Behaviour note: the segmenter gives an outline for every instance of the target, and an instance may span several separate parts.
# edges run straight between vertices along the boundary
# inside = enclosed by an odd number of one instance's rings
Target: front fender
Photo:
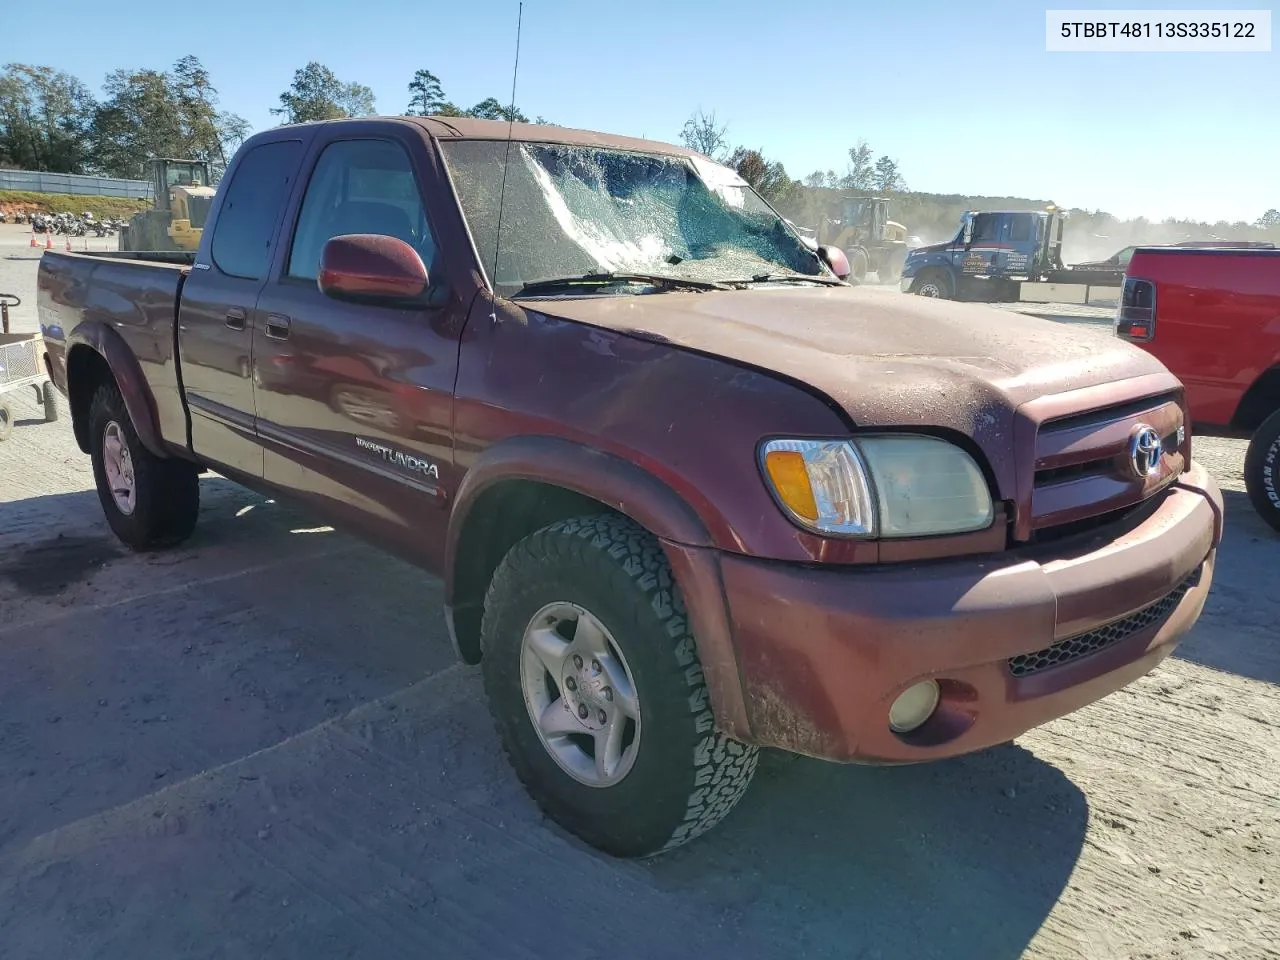
[[[728,734],[746,738],[748,729],[736,657],[725,606],[718,557],[708,530],[694,509],[667,484],[630,461],[569,440],[545,436],[521,436],[497,442],[483,451],[466,473],[458,489],[446,537],[444,577],[446,608],[452,612],[459,600],[458,561],[463,532],[474,507],[486,491],[505,481],[532,481],[562,488],[600,503],[632,519],[658,538],[670,563],[695,636],[717,725]]]
[[[89,452],[88,433],[88,405],[91,395],[80,405],[74,399],[80,389],[92,391],[92,385],[78,385],[76,381],[89,368],[78,357],[78,351],[89,351],[105,361],[123,398],[126,410],[140,441],[147,450],[160,457],[169,456],[160,438],[156,402],[136,357],[120,335],[108,325],[100,321],[86,320],[77,325],[67,338],[67,378],[68,394],[72,399],[74,431],[78,445],[83,452]]]
[[[694,547],[711,546],[711,538],[697,513],[665,483],[627,460],[569,440],[546,436],[521,436],[497,442],[483,451],[465,474],[455,497],[446,540],[445,567],[446,602],[453,600],[454,570],[461,534],[473,506],[485,491],[503,481],[530,480],[564,488],[602,503],[634,520],[662,540]]]

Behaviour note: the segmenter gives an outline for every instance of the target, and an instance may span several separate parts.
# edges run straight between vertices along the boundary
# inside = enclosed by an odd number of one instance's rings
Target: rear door
[[[401,135],[390,125],[316,144],[305,189],[290,215],[289,244],[281,250],[272,277],[259,298],[254,350],[258,427],[266,450],[265,473],[267,481],[310,500],[339,517],[377,528],[410,555],[434,568],[442,555],[447,516],[445,491],[452,462],[452,403],[464,307],[447,278],[423,195],[426,144],[417,133]],[[405,241],[419,253],[432,279],[427,304],[408,308],[348,303],[325,296],[316,285],[323,244],[333,236],[362,233],[389,235]]]
[[[296,138],[264,142],[246,151],[228,172],[211,237],[205,240],[181,295],[178,322],[178,343],[183,388],[190,415],[192,449],[205,461],[224,470],[259,478],[263,475],[262,452],[255,435],[255,417],[251,318],[268,272],[277,229],[303,158],[303,143]]]

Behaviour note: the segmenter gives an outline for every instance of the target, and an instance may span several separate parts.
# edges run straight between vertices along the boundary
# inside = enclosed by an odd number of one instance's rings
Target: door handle
[[[287,339],[289,335],[290,325],[290,318],[286,316],[277,314],[268,314],[264,329],[265,336],[272,339],[281,340]]]
[[[242,331],[246,329],[247,319],[247,313],[243,309],[237,308],[232,308],[227,311],[224,321],[225,326],[233,330]]]

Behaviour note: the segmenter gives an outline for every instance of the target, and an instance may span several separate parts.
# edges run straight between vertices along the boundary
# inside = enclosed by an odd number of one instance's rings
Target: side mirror
[[[428,272],[419,254],[405,242],[390,236],[370,234],[352,234],[334,237],[327,241],[322,249],[317,284],[322,293],[332,298],[369,301],[390,300],[410,300],[422,296],[429,286]]]
[[[839,247],[823,245],[817,248],[817,253],[819,257],[835,274],[839,279],[844,280],[848,278],[851,272],[850,264],[846,255]]]

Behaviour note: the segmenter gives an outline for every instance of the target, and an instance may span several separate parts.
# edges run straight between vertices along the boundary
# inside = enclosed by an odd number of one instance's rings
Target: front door
[[[319,152],[298,210],[290,248],[257,302],[254,351],[258,428],[266,451],[265,472],[268,482],[311,500],[336,517],[376,527],[404,552],[434,568],[440,563],[447,520],[446,493],[452,459],[451,416],[463,309],[444,286],[434,237],[407,145],[394,138],[361,138],[327,142]],[[345,234],[381,234],[404,240],[418,252],[432,277],[430,305],[405,308],[344,302],[323,295],[317,284],[321,252],[327,239]]]
[[[1000,214],[990,213],[979,213],[974,218],[971,240],[962,255],[961,274],[968,277],[985,277],[990,275],[994,259],[999,251],[1000,235],[1005,220]]]
[[[191,441],[194,452],[204,461],[216,467],[258,478],[263,475],[262,451],[256,439],[252,374],[253,339],[250,321],[269,268],[276,230],[303,158],[302,143],[296,139],[266,142],[248,151],[229,173],[210,242],[204,248],[182,290],[178,321],[178,340],[183,388],[190,413]]]

